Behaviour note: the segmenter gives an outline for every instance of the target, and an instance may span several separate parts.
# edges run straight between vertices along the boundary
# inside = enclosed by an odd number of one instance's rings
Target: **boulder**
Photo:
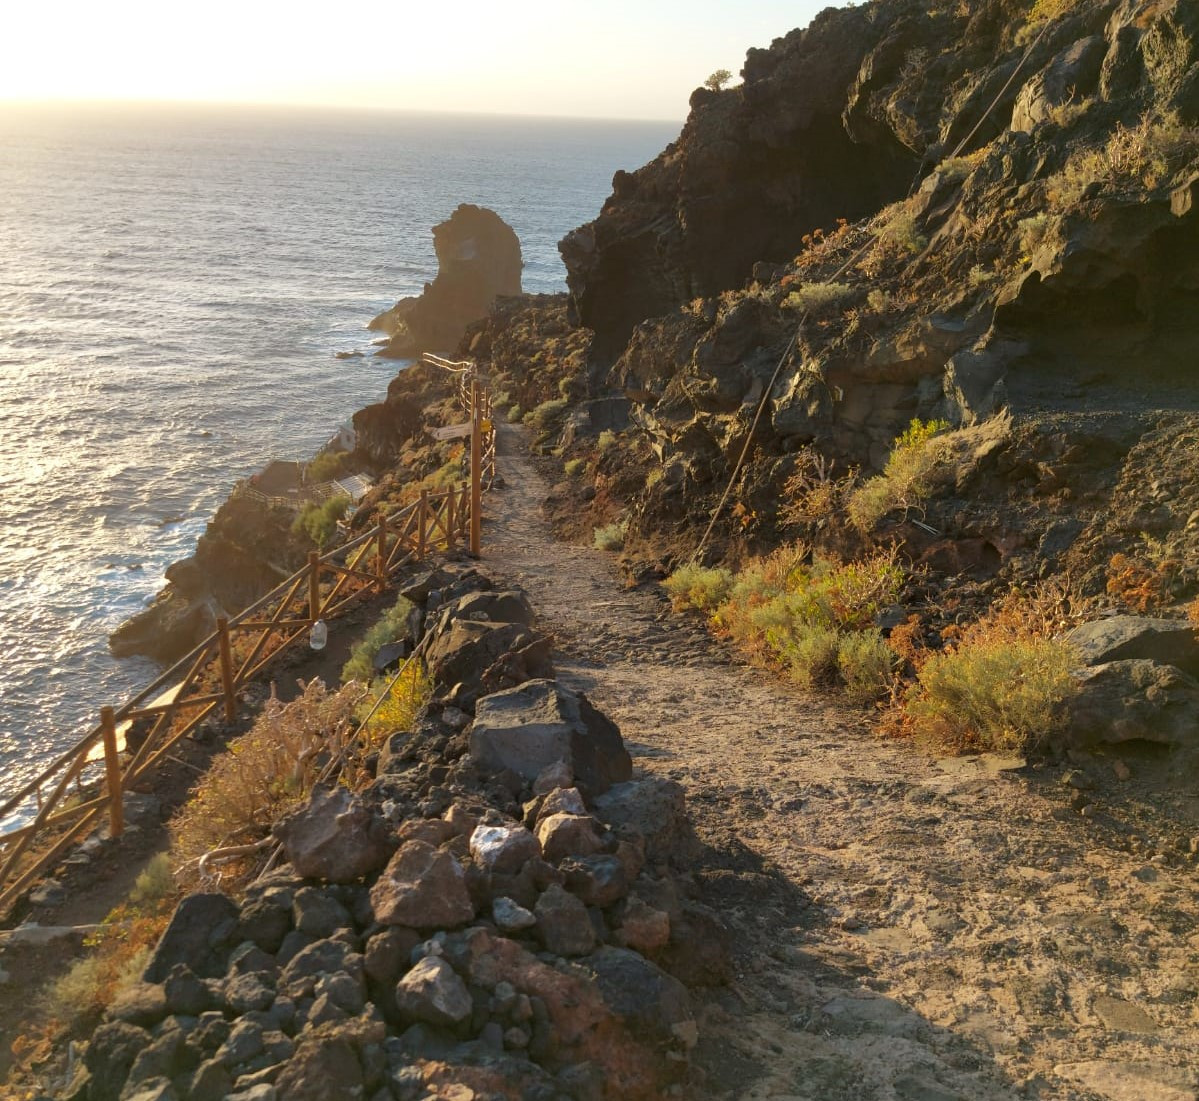
[[[669,914],[651,907],[640,898],[634,896],[629,898],[623,909],[616,935],[618,944],[644,954],[654,952],[665,947],[669,941],[671,929]]]
[[[549,792],[541,802],[535,815],[539,820],[558,814],[585,815],[587,811],[582,795],[576,787],[559,787]]]
[[[395,845],[386,822],[345,788],[340,786],[332,789],[317,788],[306,806],[276,824],[273,832],[282,844],[288,860],[300,875],[336,883],[349,883],[381,868],[395,851]]]
[[[630,883],[625,863],[618,856],[599,854],[568,858],[561,863],[560,870],[565,874],[565,887],[588,906],[605,907],[611,905],[627,894]]]
[[[560,886],[551,885],[540,897],[534,910],[537,930],[548,952],[563,956],[580,956],[591,952],[596,943],[596,931],[586,908],[580,900]]]
[[[217,893],[202,893],[188,896],[181,901],[152,954],[143,974],[143,981],[150,983],[162,983],[177,964],[184,964],[201,978],[214,978],[223,975],[228,954],[238,927],[238,909],[227,896]]]
[[[283,1068],[276,1082],[276,1095],[289,1101],[361,1101],[366,1092],[362,1066],[354,1046],[348,1039],[336,1034],[323,1033],[301,1039],[293,1056]]]
[[[337,929],[353,927],[353,920],[344,906],[324,890],[314,887],[306,887],[297,892],[293,904],[294,923],[297,929],[318,939],[331,936]]]
[[[470,851],[475,863],[487,871],[514,875],[528,859],[541,857],[541,848],[535,836],[527,829],[520,826],[507,827],[479,824],[470,837]]]
[[[552,665],[549,660],[549,640],[524,625],[516,623],[498,624],[481,621],[456,619],[449,621],[449,627],[438,634],[429,647],[426,658],[427,668],[436,688],[443,690],[462,685],[460,692],[467,704],[482,694],[485,677],[489,670],[508,655],[529,652],[531,660],[525,666],[530,676],[541,677],[552,675]]]
[[[443,928],[465,924],[476,915],[462,867],[450,853],[439,850],[424,842],[413,840],[405,843],[394,856],[371,890],[371,900],[377,920],[386,924],[404,925],[413,928]]]
[[[1116,744],[1136,740],[1162,743],[1177,747],[1188,747],[1199,744],[1199,682],[1175,667],[1144,659],[1125,659],[1102,664],[1080,671],[1078,693],[1069,701],[1064,727],[1065,737],[1070,745],[1081,748]]]
[[[447,610],[447,617],[454,619],[498,623],[515,623],[530,627],[534,618],[534,612],[525,594],[517,590],[498,591],[469,593],[455,601]]]
[[[125,1022],[112,1022],[101,1025],[93,1034],[84,1057],[85,1065],[92,1076],[88,1096],[95,1101],[117,1101],[128,1074],[139,1052],[150,1043],[150,1036],[146,1031]]]
[[[686,812],[684,789],[677,782],[655,778],[618,783],[595,800],[595,814],[619,834],[627,832],[644,839],[647,858],[653,862],[674,860],[685,861],[696,853],[698,844]]]
[[[1121,615],[1082,624],[1067,633],[1066,639],[1078,652],[1084,665],[1093,666],[1126,659],[1147,659],[1166,665],[1173,665],[1193,676],[1199,676],[1199,639],[1194,628],[1184,621],[1128,615]]]
[[[533,927],[537,921],[536,915],[510,898],[502,896],[493,900],[492,916],[497,926],[501,931],[509,934],[518,933]]]
[[[626,949],[605,946],[599,949],[584,962],[593,971],[604,1001],[635,1034],[658,1042],[677,1043],[686,1047],[693,1046],[696,1036],[695,1025],[686,988],[677,980],[638,954]]]
[[[604,843],[600,833],[599,823],[591,816],[560,813],[542,819],[537,825],[537,837],[546,860],[554,863],[572,856],[586,856],[601,851]]]
[[[411,1019],[439,1027],[456,1027],[469,1020],[473,1011],[473,1001],[465,984],[446,960],[436,956],[427,956],[416,964],[396,986],[396,1003],[401,1013]]]
[[[476,709],[476,719],[470,735],[470,755],[481,766],[498,771],[508,768],[530,782],[536,780],[544,769],[561,761],[566,762],[581,784],[594,796],[632,775],[632,764],[616,725],[596,710],[583,694],[577,694],[549,680],[533,680],[516,688],[479,699]]]
[[[325,974],[347,973],[358,981],[363,981],[364,969],[363,957],[343,940],[330,938],[314,942],[298,951],[282,971],[277,986],[279,992],[298,998],[310,996],[319,978]]]

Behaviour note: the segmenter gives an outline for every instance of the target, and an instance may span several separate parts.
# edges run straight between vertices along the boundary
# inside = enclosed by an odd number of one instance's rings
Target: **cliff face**
[[[521,293],[522,257],[516,233],[493,211],[469,204],[461,204],[448,219],[433,228],[434,245],[439,267],[437,275],[418,298],[405,298],[370,322],[370,328],[386,332],[391,338],[381,354],[397,358],[412,358],[425,351],[444,352],[456,346],[468,324],[484,316],[497,297]]]
[[[1199,528],[1173,453],[1196,430],[1195,319],[1199,312],[1199,7],[1184,0],[1045,0],[1035,5],[995,0],[966,5],[884,1],[843,11],[825,11],[811,26],[749,53],[739,88],[697,92],[681,138],[637,174],[619,174],[600,216],[562,241],[575,319],[595,331],[587,374],[593,394],[621,392],[633,402],[629,479],[613,451],[598,460],[597,501],[621,485],[629,531],[665,555],[693,548],[744,446],[760,400],[766,400],[716,540],[727,549],[756,549],[796,532],[779,515],[786,481],[813,453],[836,470],[876,471],[911,418],[944,418],[956,427],[978,426],[980,445],[961,460],[924,518],[936,539],[907,522],[892,524],[917,555],[1008,582],[1075,566],[1153,533],[1199,578]],[[1156,466],[1163,471],[1152,507],[1112,493]],[[653,480],[631,478],[648,461],[662,469]],[[495,366],[518,378],[531,368],[497,360]]]
[[[1036,7],[1065,9],[1022,64],[1025,46],[1042,28],[1026,21],[1030,6],[1017,0],[935,5],[895,1],[824,11],[813,23],[747,55],[741,86],[720,92],[697,89],[681,138],[635,174],[618,173],[600,217],[566,236],[560,245],[578,321],[595,330],[597,352],[615,359],[637,322],[745,283],[752,274],[794,258],[814,229],[863,218],[907,194],[913,180],[973,132],[965,152],[977,151],[1005,133],[1026,133],[1093,99],[1134,120],[1150,104],[1193,112],[1198,91],[1191,72],[1194,8],[1184,3],[1057,3]]]

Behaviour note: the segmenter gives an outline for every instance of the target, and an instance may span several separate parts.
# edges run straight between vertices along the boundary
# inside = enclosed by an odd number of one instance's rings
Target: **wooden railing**
[[[459,398],[468,420],[471,449],[470,482],[442,492],[421,491],[419,499],[378,522],[374,528],[326,553],[312,552],[307,565],[239,614],[217,620],[217,630],[121,707],[101,707],[99,724],[0,804],[0,822],[32,802],[37,808],[32,823],[0,835],[0,916],[5,914],[27,886],[57,862],[78,837],[107,817],[110,833],[117,837],[123,830],[123,793],[145,780],[179,742],[216,712],[228,723],[237,718],[240,691],[282,653],[310,633],[318,622],[334,618],[364,596],[384,592],[393,573],[439,549],[452,550],[461,545],[477,556],[481,548],[482,492],[495,478],[495,432],[490,420],[490,400],[470,365],[453,364]],[[84,787],[84,775],[103,766],[103,782]]]

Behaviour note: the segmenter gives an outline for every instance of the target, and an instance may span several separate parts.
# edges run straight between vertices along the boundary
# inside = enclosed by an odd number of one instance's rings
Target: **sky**
[[[8,0],[0,17],[0,101],[181,101],[286,104],[435,111],[682,120],[690,92],[717,68],[739,73],[746,51],[807,23],[826,4],[815,0],[611,0],[437,0],[417,6],[406,0],[343,0],[316,5],[307,0],[212,0],[192,5],[173,0]]]

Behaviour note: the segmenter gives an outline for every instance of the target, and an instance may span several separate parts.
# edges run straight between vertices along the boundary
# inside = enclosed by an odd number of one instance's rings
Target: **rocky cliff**
[[[1097,563],[1150,537],[1166,542],[1184,577],[1199,578],[1199,535],[1179,455],[1194,455],[1194,318],[1199,315],[1199,155],[1199,9],[1179,0],[1039,0],[927,5],[887,0],[822,16],[747,57],[739,88],[697,92],[679,140],[637,174],[618,174],[600,217],[563,240],[574,321],[592,331],[588,366],[578,376],[593,396],[625,395],[635,426],[622,448],[598,452],[565,513],[609,521],[615,494],[632,537],[661,559],[691,552],[744,449],[746,456],[715,534],[718,551],[738,554],[795,536],[851,539],[841,516],[825,517],[819,533],[782,516],[788,480],[815,461],[838,473],[879,471],[896,437],[913,418],[940,418],[977,433],[943,475],[926,514],[891,515],[881,526],[944,571],[1010,582],[1077,567],[1099,584]],[[522,358],[495,357],[493,368],[520,380],[536,352],[533,325],[524,319]],[[1147,502],[1126,489],[1156,467]],[[644,479],[646,461],[661,473]]]
[[[381,354],[396,358],[412,358],[426,351],[443,352],[456,346],[467,324],[483,317],[497,297],[521,293],[522,254],[516,234],[494,211],[473,205],[461,204],[448,219],[433,228],[434,246],[439,266],[435,280],[426,284],[420,296],[406,298],[372,320],[370,328],[385,332],[391,337]]]

